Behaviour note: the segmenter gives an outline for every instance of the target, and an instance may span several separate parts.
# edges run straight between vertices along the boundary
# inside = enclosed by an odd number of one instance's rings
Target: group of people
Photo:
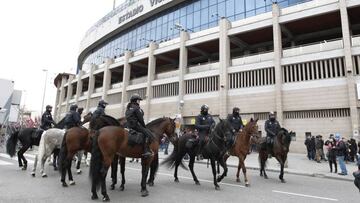
[[[321,135],[315,136],[308,136],[305,141],[305,143],[307,150],[307,156],[309,160],[313,160],[319,163],[323,160],[329,162],[330,172],[338,173],[337,167],[337,163],[339,164],[341,171],[338,175],[348,175],[346,167],[345,162],[354,162],[358,160],[356,154],[360,152],[360,142],[356,144],[356,140],[352,138],[349,140],[342,138],[340,134],[336,133],[335,135],[331,134],[328,140],[324,141]],[[326,149],[326,153],[324,153],[324,146]]]

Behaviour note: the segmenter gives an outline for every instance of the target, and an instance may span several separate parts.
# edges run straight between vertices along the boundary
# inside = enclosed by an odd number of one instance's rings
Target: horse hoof
[[[24,166],[20,169],[23,170],[27,170],[27,167]]]
[[[148,182],[148,184],[150,187],[154,186],[154,182]]]
[[[32,177],[35,177],[35,172],[33,172],[31,173]]]
[[[64,187],[68,187],[67,183],[66,182],[62,182],[62,186]]]
[[[285,183],[287,182],[283,179],[281,179],[281,183]]]
[[[176,177],[176,179],[174,179],[174,182],[179,183],[179,181]]]
[[[141,191],[141,196],[144,197],[148,196],[149,194],[148,190],[145,189]]]
[[[216,185],[215,188],[215,190],[220,190],[220,186],[218,185]]]
[[[92,195],[91,198],[93,200],[97,200],[98,198],[99,197],[95,194],[96,195]]]
[[[57,171],[59,169],[56,167],[54,167],[54,171]]]
[[[71,185],[75,185],[75,181],[72,180],[68,183]]]
[[[200,182],[199,181],[195,181],[196,186],[197,185],[200,185]]]
[[[81,174],[82,173],[81,169],[78,169],[77,172],[77,174]]]
[[[113,183],[110,187],[110,190],[114,190],[115,189],[115,185]]]
[[[120,191],[124,191],[124,185],[121,185],[120,187]]]
[[[265,179],[269,179],[268,178],[267,174],[266,176],[264,176]]]
[[[110,200],[109,196],[107,195],[105,195],[102,200],[104,202],[109,202]]]
[[[263,177],[263,175],[264,174],[260,173],[260,176]]]
[[[250,185],[247,181],[245,184],[246,187],[250,187]]]
[[[42,173],[42,177],[45,178],[47,177],[47,174],[44,173],[43,175]]]
[[[239,177],[238,179],[237,177],[236,182],[240,183],[241,182]]]

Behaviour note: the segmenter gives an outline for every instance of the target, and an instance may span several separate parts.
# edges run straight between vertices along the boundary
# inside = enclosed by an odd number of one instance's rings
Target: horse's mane
[[[284,138],[283,139],[284,143],[286,146],[290,145],[291,139],[291,133],[289,133],[289,131],[287,129],[283,128],[281,128],[279,132],[279,134],[283,134]]]
[[[162,122],[165,121],[166,118],[164,117],[160,118],[159,118],[152,121],[147,124],[146,123],[146,127],[150,128],[155,125],[157,125]]]
[[[119,126],[120,125],[118,121],[118,120],[111,116],[107,115],[103,115],[98,118],[103,119],[110,123],[111,123],[111,125]]]

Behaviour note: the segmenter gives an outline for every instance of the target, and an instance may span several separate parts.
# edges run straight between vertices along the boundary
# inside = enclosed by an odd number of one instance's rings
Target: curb
[[[285,169],[284,168],[284,173],[287,174],[302,176],[313,177],[320,178],[324,178],[328,179],[344,181],[353,182],[353,180],[347,178],[341,177],[337,177],[326,175],[328,174],[316,173],[303,172],[295,171],[289,171]],[[281,173],[279,169],[267,168],[266,171]],[[259,167],[249,166],[248,165],[247,169],[251,170],[255,170],[259,171],[260,169]],[[207,165],[207,162],[205,161],[198,161],[194,163],[197,163]],[[228,164],[227,166],[233,168],[237,168],[237,165],[232,164]],[[159,159],[163,159],[165,158],[159,157]],[[187,160],[186,162],[188,162]]]

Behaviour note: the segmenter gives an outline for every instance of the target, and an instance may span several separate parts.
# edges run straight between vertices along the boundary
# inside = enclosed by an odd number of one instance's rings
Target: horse
[[[110,187],[111,190],[114,190],[117,182],[117,170],[118,162],[120,165],[120,169],[122,177],[122,181],[120,187],[120,191],[122,191],[126,188],[124,188],[125,182],[125,163],[126,157],[120,157],[116,154],[112,163],[111,168],[112,169],[111,174],[112,183]],[[159,161],[158,151],[156,151],[154,155],[154,158],[151,164],[150,169],[150,173],[149,178],[147,184],[150,186],[154,186],[155,173],[156,173],[158,167]],[[150,131],[156,134],[160,134],[159,138],[162,138],[161,133],[163,132],[158,132],[159,125],[158,127],[155,122],[151,122],[146,125],[146,126]],[[170,140],[172,142],[178,137],[172,137]],[[172,121],[173,127],[175,127],[175,123],[173,119]],[[161,139],[157,141],[161,144]],[[158,124],[160,125],[163,123],[159,122]]]
[[[149,157],[142,157],[143,152],[143,148],[142,144],[135,144],[131,147],[129,141],[133,140],[133,137],[142,138],[142,135],[133,135],[129,136],[130,132],[121,127],[112,126],[108,126],[101,129],[95,134],[93,141],[92,154],[90,168],[90,177],[92,181],[92,186],[91,190],[92,194],[91,199],[98,199],[97,192],[97,186],[101,184],[101,192],[103,196],[103,201],[109,201],[110,199],[106,191],[106,181],[105,181],[108,169],[112,162],[115,155],[118,154],[123,160],[126,157],[141,158],[142,169],[141,190],[141,196],[146,197],[149,193],[146,187],[146,181],[148,174],[150,164],[153,169],[154,166],[154,172],[153,176],[155,176],[158,165],[156,157],[159,147],[160,138],[165,135],[172,139],[176,137],[175,130],[175,123],[173,118],[163,117],[155,120],[149,123],[148,127],[158,126],[153,134],[152,142],[149,148],[155,153]],[[153,179],[155,177],[149,177]]]
[[[287,181],[283,178],[284,174],[284,165],[286,161],[291,141],[291,137],[296,133],[292,132],[288,132],[285,128],[281,128],[277,134],[276,138],[274,139],[274,143],[272,152],[272,156],[274,156],[280,164],[280,173],[279,178],[283,184]],[[259,154],[260,172],[260,176],[264,176],[265,179],[268,179],[268,177],[265,170],[266,164],[266,162],[268,158],[268,152],[266,148],[266,138],[262,138],[259,144],[258,143]]]
[[[258,128],[257,123],[258,119],[255,120],[251,119],[244,127],[236,136],[235,141],[233,145],[228,152],[230,152],[224,155],[224,158],[225,162],[226,162],[230,155],[238,157],[239,162],[238,163],[238,169],[236,175],[236,181],[240,183],[239,173],[241,168],[243,170],[245,182],[245,186],[250,186],[247,175],[246,171],[245,162],[246,157],[248,154],[251,143],[256,143],[256,142],[259,138]],[[219,162],[218,164],[218,174],[219,172]]]
[[[68,172],[68,177],[71,184],[76,184],[73,180],[71,169],[71,164],[74,156],[78,151],[83,150],[86,152],[90,152],[92,143],[92,137],[95,131],[105,126],[113,125],[116,126],[120,126],[119,121],[112,117],[111,116],[103,115],[94,120],[90,121],[90,126],[94,129],[89,131],[89,130],[83,127],[74,127],[68,130],[67,131],[64,136],[63,141],[61,145],[59,159],[59,171],[61,174],[61,182],[63,187],[67,187],[67,183],[65,182],[66,172]]]
[[[38,160],[39,158],[41,165],[40,172],[42,177],[47,177],[47,175],[44,171],[44,165],[47,158],[50,157],[53,152],[55,148],[59,148],[63,139],[64,133],[65,135],[65,130],[62,129],[52,128],[43,132],[39,145],[38,153],[35,156],[34,167],[31,174],[35,178],[35,174]]]
[[[166,164],[170,168],[175,166],[174,179],[175,182],[179,182],[177,174],[178,167],[180,163],[183,168],[187,169],[182,162],[182,160],[186,153],[190,156],[189,167],[194,181],[196,185],[201,185],[195,174],[193,169],[196,155],[201,154],[205,158],[210,159],[213,175],[213,182],[216,190],[220,190],[220,186],[218,184],[227,174],[228,169],[226,163],[224,159],[224,155],[227,150],[226,142],[232,138],[234,129],[228,121],[219,119],[220,121],[211,132],[208,140],[202,148],[199,143],[197,145],[198,139],[195,140],[193,134],[186,134],[180,137],[174,145],[174,149],[171,155],[164,160],[161,164]],[[218,161],[224,170],[223,174],[216,178],[216,174],[215,161]]]

